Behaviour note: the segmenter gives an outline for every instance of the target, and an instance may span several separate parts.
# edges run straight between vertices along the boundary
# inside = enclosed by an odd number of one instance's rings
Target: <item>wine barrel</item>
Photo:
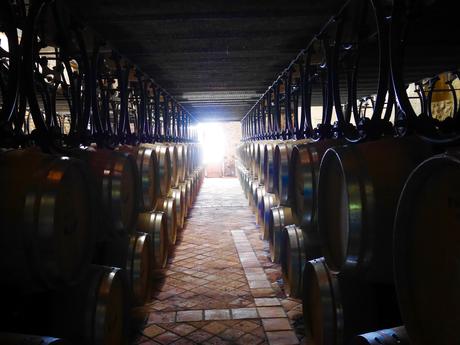
[[[191,179],[190,178],[186,178],[184,184],[188,187],[186,187],[188,191],[187,206],[188,210],[189,209],[192,207],[193,203],[193,184]]]
[[[291,184],[290,163],[292,151],[297,145],[301,145],[307,143],[307,140],[287,140],[279,142],[275,145],[273,154],[274,174],[274,193],[278,194],[280,200],[280,204],[290,206],[291,202],[290,197],[291,197],[289,187],[290,189]]]
[[[292,150],[289,171],[290,169],[290,183],[289,190],[292,209],[294,215],[299,225],[312,235],[318,232],[317,222],[317,204],[318,180],[321,160],[327,149],[341,144],[341,142],[336,140],[322,140],[314,143],[307,143],[294,146]]]
[[[356,145],[348,145],[327,149],[321,163],[318,190],[318,211],[319,231],[322,243],[322,249],[329,268],[334,271],[350,270],[359,271],[369,279],[389,283],[393,281],[392,259],[392,228],[398,199],[405,180],[416,165],[432,154],[432,147],[415,137],[408,137],[399,139],[390,138]]]
[[[190,185],[190,206],[191,208],[194,202],[195,202],[196,196],[196,191],[197,187],[196,185],[196,181],[193,177],[193,172],[187,180]]]
[[[2,288],[11,289],[25,293],[57,288],[75,282],[87,269],[93,253],[96,230],[94,222],[94,207],[89,172],[86,166],[79,160],[63,156],[45,154],[33,149],[11,150],[0,153],[0,188],[2,195],[0,202],[0,269],[3,275]]]
[[[105,149],[96,149],[89,147],[83,150],[77,150],[73,151],[74,155],[86,162],[90,168],[94,180],[93,187],[97,196],[100,207],[97,211],[99,222],[99,226],[105,234],[102,239],[132,232],[134,230],[135,224],[139,210],[139,177],[136,162],[132,155],[124,152],[117,152]]]
[[[408,334],[412,342],[418,345],[434,344],[445,345],[458,343],[458,325],[460,321],[460,302],[459,298],[460,276],[458,269],[460,254],[459,215],[460,177],[460,156],[457,149],[452,149],[445,154],[435,156],[425,161],[416,168],[409,177],[400,196],[394,227],[394,257],[395,279],[401,313]]]
[[[253,174],[253,177],[258,179],[259,181],[259,174],[258,176],[259,170],[259,157],[260,159],[259,152],[259,146],[260,142],[259,141],[255,141],[253,145],[253,154],[251,162]]]
[[[281,241],[280,262],[282,270],[285,291],[287,295],[294,298],[298,298],[301,296],[302,286],[302,273],[307,258],[306,257],[304,247],[304,239],[302,230],[295,225],[286,225],[281,233]]]
[[[123,268],[126,271],[132,298],[135,305],[142,305],[150,298],[150,283],[152,279],[152,275],[154,263],[152,238],[150,233],[136,232],[128,236],[122,236],[104,244],[98,250],[98,255],[93,262],[100,265]]]
[[[266,193],[263,195],[263,199],[261,204],[259,210],[260,217],[263,217],[264,221],[263,222],[263,229],[262,227],[263,233],[263,238],[264,240],[268,240],[269,236],[269,222],[268,215],[270,211],[271,208],[276,206],[277,204],[278,206],[278,200],[275,194],[271,193]]]
[[[9,295],[9,299],[4,301],[0,315],[2,331],[6,329],[9,332],[31,334],[46,334],[53,337],[67,339],[74,344],[105,344],[124,345],[128,344],[128,313],[130,305],[128,282],[125,270],[118,268],[94,265],[90,265],[86,273],[76,285],[58,290],[39,294],[25,295],[14,292]]]
[[[259,186],[259,184],[257,180],[253,180],[251,184],[250,182],[250,189],[248,192],[249,205],[251,206],[251,209],[254,213],[256,205],[255,202],[255,197],[257,189]]]
[[[250,175],[249,171],[246,171],[245,178],[245,196],[247,200],[248,198],[248,202],[249,204],[248,193],[249,195],[250,186],[252,179]]]
[[[87,278],[72,290],[56,295],[52,304],[54,310],[54,319],[52,323],[53,334],[86,344],[126,344],[128,339],[127,326],[129,305],[128,298],[128,286],[125,272],[118,268],[99,266],[92,266]]]
[[[195,201],[197,196],[198,190],[198,185],[197,172],[194,170],[191,174],[190,178],[192,183],[191,185],[192,187],[192,205]]]
[[[186,173],[186,167],[187,161],[186,163],[187,158],[186,145],[180,144],[176,144],[178,159],[178,184],[180,184],[184,182]]]
[[[178,151],[176,146],[171,144],[169,144],[166,146],[169,152],[170,158],[170,168],[171,178],[170,187],[173,188],[177,186],[179,182],[179,162]]]
[[[351,345],[409,345],[411,344],[404,326],[403,326],[375,331],[360,335],[354,338]]]
[[[279,263],[281,257],[282,235],[282,231],[285,226],[291,225],[296,223],[293,214],[291,207],[281,206],[272,207],[269,211],[268,222],[268,239],[269,241],[270,257],[273,263]]]
[[[265,147],[268,143],[265,141],[260,141],[256,147],[256,164],[257,174],[259,181],[259,182],[262,186],[265,182],[264,177],[265,177],[264,170],[264,163],[263,159],[264,155]]]
[[[183,191],[179,188],[172,188],[169,193],[168,197],[173,198],[175,201],[176,213],[176,220],[177,228],[179,229],[183,229],[185,216],[185,195]],[[175,244],[175,239],[174,240],[171,244]]]
[[[11,333],[0,333],[0,344],[5,345],[71,345],[71,343],[66,340],[52,337],[44,336],[31,335]]]
[[[150,234],[138,232],[130,236],[128,261],[126,269],[131,285],[133,300],[135,305],[142,305],[149,301],[153,276],[153,265],[154,261],[153,256],[153,243]]]
[[[182,226],[183,229],[185,223],[185,219],[188,215],[188,213],[190,202],[190,188],[189,190],[190,185],[186,182],[188,181],[185,181],[179,185],[182,195],[183,193],[184,204],[183,208],[184,212],[184,220]]]
[[[156,205],[155,211],[161,211],[165,213],[167,220],[167,226],[168,242],[169,246],[175,244],[177,236],[177,221],[176,206],[176,202],[174,198],[166,197],[168,198],[159,198],[157,202],[157,207]]]
[[[165,213],[161,211],[152,211],[150,212],[140,213],[138,219],[137,227],[138,231],[150,234],[153,254],[153,268],[162,268],[166,267],[168,255],[168,240],[167,217]]]
[[[136,160],[137,166],[139,173],[140,197],[140,211],[151,211],[155,206],[159,191],[158,165],[156,160],[156,156],[152,149],[144,147],[138,147],[123,145],[117,149],[123,152],[131,153]]]
[[[172,176],[171,167],[172,166],[170,153],[169,149],[165,146],[160,144],[149,144],[145,143],[140,146],[152,149],[155,151],[156,158],[158,166],[159,186],[159,197],[165,197],[170,189],[171,185]]]
[[[277,193],[277,181],[275,181],[275,176],[274,153],[275,147],[278,142],[270,142],[265,145],[263,157],[264,175],[264,180],[267,192],[272,193]]]
[[[256,161],[256,152],[258,143],[256,142],[252,142],[250,145],[250,152],[249,165],[249,169],[251,173],[253,179],[258,179],[257,173],[258,173]]]
[[[261,216],[261,212],[259,211],[263,209],[263,197],[265,194],[265,188],[263,185],[259,185],[261,186],[257,187],[256,192],[254,203],[255,208],[256,224],[261,225],[262,228],[264,224],[263,221],[263,216]]]
[[[184,180],[188,178],[190,174],[192,161],[192,150],[188,143],[183,145],[184,149],[185,160],[184,163]]]
[[[277,194],[281,205],[290,206],[289,193],[290,178],[289,169],[289,163],[292,150],[294,146],[295,141],[286,141],[278,143],[275,147],[274,156],[274,179],[276,191],[275,193]]]
[[[306,338],[308,343],[319,345],[348,345],[351,340],[356,335],[376,329],[391,327],[391,325],[400,323],[400,319],[394,289],[391,285],[372,285],[364,282],[354,275],[336,274],[330,271],[323,257],[305,263],[303,275],[303,291],[302,296]]]

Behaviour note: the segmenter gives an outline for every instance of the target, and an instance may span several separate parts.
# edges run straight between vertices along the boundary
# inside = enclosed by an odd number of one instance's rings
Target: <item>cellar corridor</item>
[[[302,313],[300,301],[287,298],[282,289],[280,266],[269,261],[268,242],[261,241],[260,228],[255,222],[242,190],[236,178],[206,178],[197,199],[187,218],[185,227],[180,233],[166,269],[158,274],[152,301],[136,311],[147,315],[148,321],[141,335],[137,336],[136,344],[281,344],[285,345],[302,343],[302,329],[294,330]]]

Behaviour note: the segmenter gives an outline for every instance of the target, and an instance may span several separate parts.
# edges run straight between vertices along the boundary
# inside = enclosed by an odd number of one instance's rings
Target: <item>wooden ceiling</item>
[[[243,0],[223,1],[207,0],[191,1],[87,0],[72,3],[73,10],[116,49],[129,58],[174,96],[199,120],[240,120],[276,77],[308,43],[330,17],[340,8],[344,1],[324,0],[282,1],[251,1]]]

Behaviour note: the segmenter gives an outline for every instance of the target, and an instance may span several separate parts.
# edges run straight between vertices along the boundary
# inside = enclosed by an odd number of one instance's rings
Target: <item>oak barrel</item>
[[[446,154],[438,155],[426,160],[415,169],[407,180],[399,200],[394,227],[394,258],[395,280],[401,314],[408,334],[412,342],[417,345],[436,344],[442,345],[457,344],[459,340],[458,329],[460,322],[460,301],[459,297],[460,277],[458,266],[460,259],[460,161],[458,149],[450,149]]]
[[[165,146],[160,144],[147,144],[145,143],[140,146],[152,149],[155,151],[156,158],[158,166],[159,186],[159,197],[165,197],[167,194],[171,186],[172,173],[171,172],[171,158],[169,149]]]
[[[264,220],[263,227],[263,238],[264,240],[268,240],[270,235],[270,222],[269,215],[271,208],[277,206],[278,204],[278,200],[275,194],[271,193],[266,193],[263,197],[263,202],[261,205],[260,214],[263,215]]]
[[[343,274],[334,274],[328,267],[323,257],[305,263],[303,275],[303,289],[302,296],[306,338],[308,343],[319,345],[348,345],[354,336],[377,329],[386,328],[400,323],[400,319],[394,289],[391,285],[381,285],[365,283],[359,276]]]
[[[264,183],[266,187],[267,192],[272,193],[276,193],[277,191],[275,176],[274,154],[275,146],[277,142],[270,142],[265,145],[263,157],[264,175]]]
[[[161,211],[152,211],[150,212],[140,213],[138,218],[137,229],[138,231],[150,234],[153,254],[153,268],[163,268],[166,266],[168,255],[168,250],[169,244],[168,240],[167,215]]]
[[[157,202],[157,207],[156,205],[155,211],[161,211],[165,213],[167,219],[167,223],[168,245],[172,245],[176,242],[177,234],[177,219],[176,202],[174,198],[166,197],[168,198],[159,198]]]
[[[302,230],[295,225],[291,224],[284,227],[281,234],[281,243],[280,260],[282,271],[285,291],[288,296],[295,298],[300,298],[302,291],[302,274],[306,259],[305,250],[303,250],[304,246],[304,239]]]
[[[2,288],[9,288],[27,293],[55,288],[75,282],[88,268],[93,252],[96,230],[93,213],[95,209],[94,200],[91,188],[89,171],[84,163],[76,159],[63,156],[44,154],[34,148],[25,150],[11,150],[0,153],[0,189],[2,193],[0,200],[0,269],[5,279],[2,280]]]
[[[282,243],[282,231],[285,226],[291,225],[296,223],[292,211],[291,207],[281,206],[276,206],[269,209],[268,224],[268,236],[270,255],[272,262],[278,263],[280,262]]]
[[[176,219],[177,227],[178,229],[182,229],[184,225],[185,213],[186,206],[185,205],[186,200],[185,199],[185,193],[182,189],[178,188],[171,188],[170,192],[168,197],[173,198],[175,201],[176,213]],[[174,242],[171,242],[171,244],[175,244],[176,239],[174,237]]]
[[[154,266],[153,251],[153,244],[150,234],[138,232],[131,235],[129,241],[129,255],[126,269],[129,278],[133,296],[133,301],[135,305],[142,305],[149,301],[150,297]]]
[[[155,206],[159,191],[158,165],[155,153],[152,148],[122,145],[119,150],[123,152],[127,152],[132,154],[136,161],[139,174],[140,196],[140,211],[151,211]]]
[[[393,279],[392,228],[398,199],[405,181],[414,167],[433,153],[431,146],[416,137],[407,137],[398,139],[390,138],[354,145],[346,145],[328,149],[324,155],[321,163],[318,190],[318,220],[323,253],[329,268],[336,272],[346,270],[359,271],[371,280],[391,283]]]
[[[103,239],[129,233],[133,231],[139,210],[139,177],[136,162],[132,155],[124,152],[118,152],[105,149],[95,149],[90,146],[83,150],[75,150],[74,155],[86,162],[90,168],[93,178],[93,185],[99,206],[97,212],[100,228],[104,233]]]

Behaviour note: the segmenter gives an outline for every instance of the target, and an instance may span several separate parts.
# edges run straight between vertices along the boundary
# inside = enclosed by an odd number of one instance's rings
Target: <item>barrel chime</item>
[[[2,309],[0,313],[0,344],[68,344],[127,344],[133,335],[131,309],[149,301],[153,281],[168,263],[168,255],[176,242],[178,230],[184,228],[188,209],[192,206],[204,177],[196,135],[191,128],[193,117],[152,79],[115,51],[106,46],[91,30],[78,24],[61,1],[15,1],[1,1],[0,8],[1,57],[0,168],[0,256]]]
[[[281,264],[285,294],[302,300],[307,343],[318,345],[383,344],[447,345],[459,343],[457,328],[460,321],[460,282],[457,265],[460,259],[460,250],[457,232],[460,224],[459,88],[460,42],[454,5],[447,1],[397,1],[392,4],[377,0],[350,0],[324,27],[269,88],[241,121],[243,138],[238,150],[238,176],[262,232],[261,237],[269,241],[271,261]]]

